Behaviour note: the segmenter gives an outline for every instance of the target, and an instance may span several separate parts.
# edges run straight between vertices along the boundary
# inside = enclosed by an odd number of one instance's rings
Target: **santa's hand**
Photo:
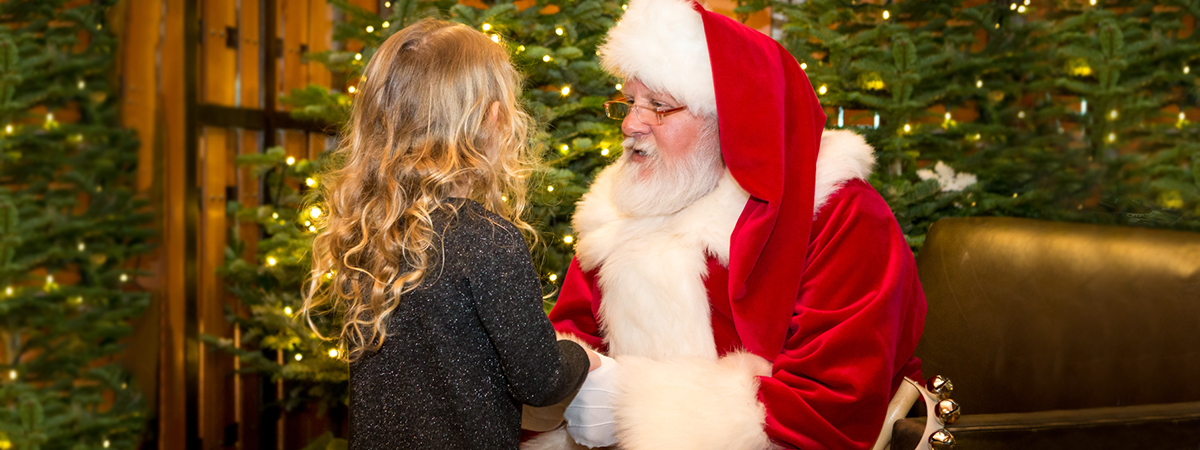
[[[616,445],[615,429],[616,425],[613,414],[613,400],[615,389],[617,362],[611,358],[600,355],[602,363],[599,368],[589,373],[583,385],[564,413],[568,434],[578,443],[591,448]]]

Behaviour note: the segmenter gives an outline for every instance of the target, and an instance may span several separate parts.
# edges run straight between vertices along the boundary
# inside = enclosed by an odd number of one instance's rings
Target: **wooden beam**
[[[159,141],[164,146],[158,153],[163,159],[163,222],[162,239],[164,251],[161,273],[164,277],[158,303],[161,320],[159,387],[158,449],[163,450],[184,449],[187,444],[185,358],[185,308],[186,220],[185,207],[187,162],[185,153],[186,135],[184,55],[185,49],[184,16],[185,0],[166,0],[163,40],[159,52],[161,76],[157,111],[164,135]]]

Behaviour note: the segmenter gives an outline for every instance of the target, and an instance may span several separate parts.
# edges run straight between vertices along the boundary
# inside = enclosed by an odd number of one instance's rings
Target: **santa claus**
[[[609,356],[566,409],[564,427],[557,412],[526,408],[526,427],[548,431],[524,444],[528,449],[618,446],[623,449],[664,449],[869,448],[879,436],[888,404],[905,377],[920,379],[919,361],[912,356],[923,328],[926,306],[912,255],[888,205],[866,181],[874,163],[873,150],[855,133],[823,129],[827,121],[810,82],[793,57],[769,37],[686,0],[633,0],[600,49],[603,68],[623,80],[624,99],[606,104],[608,116],[621,120],[625,148],[620,160],[600,173],[573,216],[578,249],[550,318],[558,333]]]

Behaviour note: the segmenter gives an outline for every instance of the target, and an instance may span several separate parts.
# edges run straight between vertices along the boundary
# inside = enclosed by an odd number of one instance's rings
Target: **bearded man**
[[[609,356],[566,409],[566,425],[527,441],[524,448],[618,447],[624,449],[869,448],[879,435],[889,401],[905,377],[920,379],[920,364],[912,355],[922,331],[926,305],[910,250],[887,204],[867,182],[874,160],[871,148],[853,132],[823,131],[826,119],[808,79],[793,57],[768,37],[686,0],[633,0],[600,49],[604,69],[623,79],[625,99],[605,105],[610,117],[621,118],[625,150],[620,160],[603,171],[579,204],[572,223],[578,237],[576,255],[550,317],[558,333]],[[544,411],[526,408],[527,424],[545,416]]]

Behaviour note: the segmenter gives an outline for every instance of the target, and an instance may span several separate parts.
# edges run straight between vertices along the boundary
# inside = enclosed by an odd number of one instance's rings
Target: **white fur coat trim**
[[[606,41],[598,50],[602,67],[608,72],[622,78],[635,78],[643,82],[651,91],[668,93],[694,111],[710,117],[716,117],[716,99],[711,66],[702,18],[688,0],[632,0],[619,22],[608,32]]]
[[[640,218],[626,217],[617,212],[611,201],[610,191],[616,172],[610,167],[600,174],[592,189],[581,201],[573,224],[579,239],[576,253],[583,270],[598,269],[598,282],[604,298],[599,307],[600,327],[611,356],[638,356],[658,360],[682,356],[694,356],[716,361],[716,352],[704,279],[707,274],[707,254],[712,254],[727,264],[729,238],[748,197],[727,172],[716,189],[682,210],[672,215]]]
[[[779,448],[769,440],[764,430],[766,417],[765,407],[757,401],[758,376],[770,376],[770,363],[754,354],[739,352],[729,354],[717,361],[696,357],[683,357],[660,361],[637,357],[619,357],[614,409],[618,447],[623,450],[653,450],[676,449],[701,450],[763,450]],[[520,446],[524,450],[581,450],[585,448],[574,442],[563,427],[543,434]]]

